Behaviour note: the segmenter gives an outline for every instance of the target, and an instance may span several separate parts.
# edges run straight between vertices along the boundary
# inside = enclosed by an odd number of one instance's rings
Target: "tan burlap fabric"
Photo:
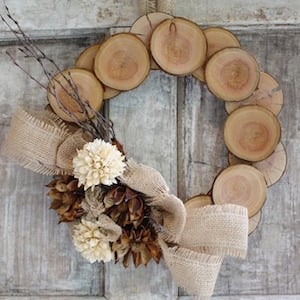
[[[155,0],[140,0],[140,7],[141,13],[142,15],[150,13],[158,11],[157,10],[157,1]]]
[[[59,168],[64,170],[67,174],[72,174],[73,169],[72,164],[73,159],[77,153],[77,149],[82,149],[84,145],[85,144],[89,141],[88,137],[84,135],[82,130],[80,129],[74,133],[68,136],[61,144],[58,148],[57,150],[56,159],[56,164]]]
[[[120,179],[123,182],[131,188],[137,191],[144,193],[149,199],[147,204],[156,208],[161,212],[163,219],[163,225],[165,229],[162,233],[164,236],[165,240],[172,242],[179,242],[186,220],[186,212],[182,201],[175,196],[169,193],[169,189],[164,179],[158,171],[148,166],[136,163],[132,160],[129,160],[127,164],[127,168]]]
[[[157,226],[161,245],[165,261],[175,281],[190,293],[197,295],[197,299],[209,299],[213,292],[215,284],[224,254],[239,257],[245,257],[247,250],[248,226],[248,219],[247,208],[231,204],[223,205],[213,205],[193,210],[186,212],[185,208],[180,199],[170,194],[165,181],[158,171],[150,167],[135,163],[133,160],[130,160],[126,170],[120,179],[125,184],[149,197],[148,203],[155,208],[156,214],[160,211],[163,221],[163,228]]]
[[[142,15],[154,12],[162,12],[170,14],[174,14],[175,6],[175,0],[141,0],[140,3],[140,7]]]
[[[46,111],[35,112],[31,111],[26,111],[18,106],[12,118],[11,125],[5,142],[1,150],[2,154],[13,159],[26,168],[39,173],[49,175],[57,174],[63,171],[56,166],[56,155],[58,147],[66,138],[70,134],[67,128],[63,123],[59,121],[56,115],[50,112]]]
[[[218,255],[229,255],[244,258],[246,255],[248,236],[248,223],[245,222],[248,218],[247,210],[243,207],[235,205],[210,205],[200,209],[188,210],[187,218],[184,230],[184,234],[181,236],[180,245],[184,247],[198,252],[207,253]]]
[[[38,173],[47,175],[64,174],[72,174],[72,162],[73,158],[76,154],[77,149],[81,149],[88,139],[83,135],[81,130],[71,133],[66,124],[53,113],[47,110],[39,111],[28,111],[18,106],[12,117],[11,125],[1,150],[2,154],[14,160],[22,166]]]

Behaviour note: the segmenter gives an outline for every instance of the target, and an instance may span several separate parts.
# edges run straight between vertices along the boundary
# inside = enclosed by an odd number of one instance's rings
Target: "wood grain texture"
[[[124,93],[111,100],[109,104],[109,115],[115,126],[116,134],[120,141],[123,145],[128,157],[132,157],[138,162],[143,163],[155,168],[160,171],[166,180],[170,187],[171,191],[176,192],[177,176],[177,170],[176,161],[177,157],[176,114],[176,81],[175,77],[164,74],[159,71],[153,71],[143,84],[136,89],[125,94]],[[116,265],[110,264],[105,267],[105,296],[109,299],[134,299],[156,300],[163,299],[174,299],[177,295],[177,289],[171,279],[169,272],[163,264],[157,265],[152,261],[146,268],[142,267],[135,269],[131,266],[127,271],[121,264]]]
[[[254,33],[249,31],[237,32],[243,46],[255,55],[263,69],[278,78],[284,92],[284,107],[279,116],[282,126],[282,142],[287,147],[288,165],[286,173],[282,179],[268,190],[267,200],[263,210],[262,221],[257,230],[249,237],[249,249],[246,261],[242,262],[234,259],[226,258],[221,269],[214,295],[273,294],[299,294],[300,288],[300,280],[298,273],[300,266],[299,252],[300,242],[299,234],[300,220],[297,215],[300,210],[300,204],[298,200],[298,188],[300,163],[297,154],[299,150],[299,120],[300,116],[299,93],[299,84],[295,78],[299,78],[300,48],[300,42],[299,31],[267,31],[261,30]],[[181,114],[183,141],[181,147],[184,156],[183,171],[180,175],[181,188],[180,192],[183,198],[192,196],[193,194],[209,190],[214,178],[220,169],[227,165],[226,152],[224,145],[222,128],[226,114],[223,107],[223,103],[207,93],[206,88],[192,78],[185,78],[184,97]]]

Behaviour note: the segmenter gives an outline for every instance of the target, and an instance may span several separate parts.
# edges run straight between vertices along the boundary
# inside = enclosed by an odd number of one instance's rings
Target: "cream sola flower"
[[[110,246],[110,242],[116,241],[122,233],[122,229],[116,224],[107,216],[103,214],[99,216],[98,220],[88,220],[84,218],[81,219],[81,222],[73,227],[73,241],[76,248],[81,254],[85,258],[91,263],[97,262],[107,262],[113,259],[113,253]]]
[[[102,184],[107,185],[111,185],[117,183],[116,178],[122,174],[125,168],[124,157],[121,152],[117,150],[116,146],[110,144],[100,139],[95,139],[95,140],[84,145],[83,149],[77,151],[77,156],[74,157],[73,162],[73,169],[74,177],[79,180],[79,185],[84,185],[84,189],[86,190],[91,187],[93,189],[97,185]]]

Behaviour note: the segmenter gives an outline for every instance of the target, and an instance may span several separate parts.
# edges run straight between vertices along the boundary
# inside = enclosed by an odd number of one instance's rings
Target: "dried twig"
[[[77,125],[84,130],[84,132],[92,136],[92,138],[100,138],[109,141],[116,141],[115,134],[113,128],[113,124],[110,120],[105,118],[102,114],[94,110],[90,105],[87,99],[82,99],[79,93],[78,88],[72,78],[71,73],[68,73],[68,78],[65,74],[61,73],[63,78],[67,84],[67,88],[61,81],[53,79],[54,83],[46,86],[31,74],[22,66],[18,62],[9,52],[6,52],[15,65],[27,75],[31,79],[53,96],[56,100],[59,106],[73,121]],[[32,41],[22,29],[19,24],[10,13],[9,8],[5,6],[7,19],[0,14],[1,19],[15,36],[21,45],[18,49],[26,59],[33,59],[38,63],[47,79],[50,83],[56,72],[57,73],[63,72],[54,61],[54,60],[50,58],[36,45]],[[84,122],[78,119],[76,115],[68,110],[58,96],[55,87],[55,82],[63,89],[66,94],[78,104],[80,108],[79,112],[83,114],[87,120]],[[54,72],[49,72],[49,67],[54,68]]]

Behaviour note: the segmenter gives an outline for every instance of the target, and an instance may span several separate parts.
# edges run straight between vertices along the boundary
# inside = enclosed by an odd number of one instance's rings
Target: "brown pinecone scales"
[[[146,266],[151,259],[154,259],[158,264],[161,256],[161,249],[158,243],[157,235],[151,224],[150,218],[151,208],[147,206],[143,195],[125,186],[119,184],[111,188],[104,194],[103,201],[105,208],[105,213],[115,222],[122,227],[122,235],[117,241],[112,244],[112,250],[114,253],[116,263],[117,262],[122,260],[125,268],[129,266],[130,257],[132,257],[135,267],[142,265]]]
[[[81,203],[84,198],[84,194],[83,187],[78,188],[78,180],[71,176],[65,175],[67,176],[55,176],[54,179],[46,186],[50,189],[47,194],[52,200],[50,207],[50,209],[54,209],[60,217],[59,223],[64,222],[71,222],[82,217],[86,213],[81,207]]]

